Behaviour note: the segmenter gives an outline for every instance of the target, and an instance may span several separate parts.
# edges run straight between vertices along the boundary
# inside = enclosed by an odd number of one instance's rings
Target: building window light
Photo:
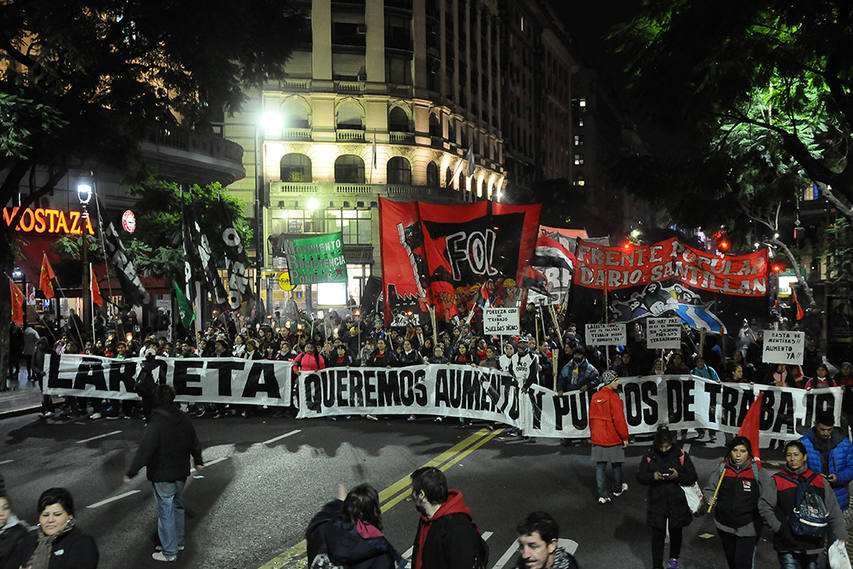
[[[585,108],[587,104],[585,98],[580,98],[578,101],[578,106],[581,108]]]
[[[585,178],[579,175],[574,178],[573,185],[577,187],[584,187],[585,185]]]
[[[583,146],[584,144],[584,136],[582,135],[575,135],[574,138],[574,146]]]
[[[581,153],[575,153],[574,156],[574,165],[578,166],[584,164],[584,155]]]

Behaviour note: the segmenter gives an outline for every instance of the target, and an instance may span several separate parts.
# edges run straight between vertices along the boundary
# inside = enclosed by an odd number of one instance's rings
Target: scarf
[[[75,519],[71,518],[67,523],[66,526],[56,533],[49,536],[45,534],[40,526],[38,526],[38,545],[26,565],[31,569],[48,569],[53,548],[53,544],[58,538],[71,532],[74,528],[76,524]]]

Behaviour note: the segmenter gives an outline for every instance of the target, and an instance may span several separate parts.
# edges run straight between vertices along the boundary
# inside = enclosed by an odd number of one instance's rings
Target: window
[[[392,157],[387,164],[387,184],[396,184],[411,185],[411,166],[408,160],[402,157]]]
[[[411,56],[389,55],[385,57],[386,77],[388,83],[399,85],[411,85],[412,81],[411,60]]]
[[[439,188],[439,171],[438,167],[435,162],[431,161],[427,166],[426,175],[426,182],[428,187],[433,188]]]
[[[584,163],[584,157],[583,153],[575,153],[574,156],[574,165],[583,165]]]
[[[288,128],[310,128],[310,123],[308,111],[304,105],[300,102],[295,100],[289,100],[284,104],[282,109],[285,117],[285,126]]]
[[[430,136],[438,137],[442,137],[441,126],[440,121],[437,114],[431,113],[429,117],[429,132]]]
[[[584,144],[584,135],[574,135],[574,146],[583,146]]]
[[[318,233],[322,232],[320,212],[318,211],[312,212],[300,209],[294,210],[278,210],[272,220],[272,225],[271,229],[273,234],[286,233]]]
[[[455,144],[456,142],[456,132],[454,120],[450,117],[448,120],[448,140]]]
[[[388,121],[390,131],[399,132],[410,132],[409,119],[405,111],[399,107],[394,106],[390,111]]]
[[[583,175],[579,174],[575,176],[573,181],[573,185],[577,187],[584,187],[585,185],[585,179]]]
[[[336,124],[338,129],[362,130],[363,128],[361,109],[356,105],[352,103],[344,103],[339,106],[337,113]]]
[[[342,155],[335,160],[335,183],[356,183],[361,184],[365,183],[365,169],[364,162],[361,157],[354,155]]]
[[[451,169],[447,167],[445,174],[445,188],[449,189],[452,188],[453,182],[453,173]]]
[[[372,211],[369,209],[329,209],[325,211],[326,221],[326,233],[342,231],[344,244],[348,245],[357,244],[372,244]]]
[[[578,127],[583,127],[584,125],[584,117],[581,115],[577,115],[575,118],[575,125]]]
[[[280,163],[280,179],[284,182],[312,182],[312,177],[311,161],[306,155],[293,153],[283,156]]]

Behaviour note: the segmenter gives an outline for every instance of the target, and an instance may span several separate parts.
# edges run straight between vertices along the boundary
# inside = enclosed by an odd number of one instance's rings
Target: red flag
[[[55,295],[52,282],[55,277],[54,272],[45,254],[43,254],[39,282],[39,287],[42,291],[46,299],[52,299]]]
[[[99,306],[103,306],[103,300],[100,291],[95,273],[92,265],[90,262],[90,275],[91,297],[93,303]]]
[[[15,324],[19,326],[23,326],[24,312],[24,294],[17,285],[10,278],[9,280],[12,314],[12,319]]]
[[[760,392],[751,405],[745,417],[738,433],[738,436],[742,436],[748,439],[751,443],[753,459],[760,465],[761,464],[759,444],[759,428],[763,396],[763,392]]]
[[[804,312],[801,305],[798,300],[796,290],[793,289],[792,300],[796,308],[796,319],[799,320],[803,319],[804,315]]]

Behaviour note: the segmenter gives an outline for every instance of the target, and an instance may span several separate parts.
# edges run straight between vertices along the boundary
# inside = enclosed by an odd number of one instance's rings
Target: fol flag
[[[24,295],[16,283],[9,279],[12,315],[13,322],[18,326],[23,326],[24,312]]]
[[[55,274],[45,254],[43,254],[39,282],[39,287],[42,291],[46,299],[52,299],[55,295],[52,282],[55,277]]]
[[[90,289],[92,302],[98,306],[103,306],[103,300],[95,273],[92,265],[90,262]]]
[[[541,205],[510,205],[483,201],[469,204],[441,205],[413,202],[401,203],[380,199],[381,246],[383,270],[383,290],[387,316],[394,307],[419,298],[435,307],[437,316],[447,319],[456,314],[457,292],[491,281],[497,282],[510,280],[519,284],[535,248]]]
[[[759,446],[759,431],[763,392],[759,393],[751,405],[738,432],[738,436],[742,436],[748,439],[751,444],[753,457],[757,464],[761,467],[760,451]]]
[[[148,304],[151,299],[150,295],[142,284],[139,276],[132,262],[126,255],[124,246],[114,225],[111,221],[102,234],[109,262],[115,267],[126,300],[135,305],[141,305]]]
[[[796,320],[800,320],[804,318],[804,310],[799,302],[797,296],[795,288],[792,293],[792,301],[796,308]]]
[[[223,243],[225,247],[225,264],[228,282],[228,298],[229,306],[233,309],[238,309],[244,300],[252,297],[251,289],[247,272],[249,261],[239,233],[234,226],[234,219],[220,194],[219,199]]]
[[[474,175],[475,169],[475,160],[474,155],[473,144],[469,147],[466,158],[467,164],[467,176],[470,177]]]
[[[179,314],[180,319],[182,324],[187,331],[192,331],[195,318],[195,314],[189,301],[175,281],[173,281],[173,287],[175,291]]]

